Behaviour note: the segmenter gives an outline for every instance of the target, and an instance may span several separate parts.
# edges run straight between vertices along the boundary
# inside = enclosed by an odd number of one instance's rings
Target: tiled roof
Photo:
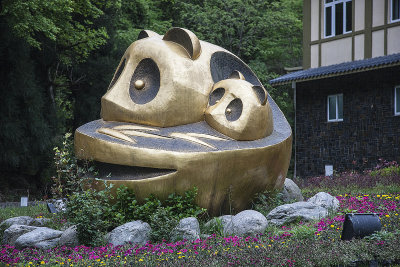
[[[368,59],[349,62],[341,63],[339,64],[308,69],[287,74],[269,81],[271,85],[285,84],[285,83],[302,81],[307,80],[320,79],[320,78],[343,75],[348,74],[355,72],[365,71],[389,66],[394,65],[400,65],[400,53],[386,56],[377,57]]]

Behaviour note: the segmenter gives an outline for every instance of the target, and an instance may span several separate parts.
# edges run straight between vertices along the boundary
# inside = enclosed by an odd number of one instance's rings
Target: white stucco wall
[[[376,31],[372,32],[372,57],[384,56],[384,30],[379,30],[381,31]]]
[[[341,39],[325,43],[322,44],[321,51],[321,65],[324,66],[346,62],[351,61],[352,57],[352,39],[353,38],[349,37],[347,38]]]
[[[400,53],[400,26],[396,26],[398,27],[389,28],[387,31],[387,54],[390,55],[388,54]]]
[[[311,0],[311,41],[314,41],[320,39],[318,38],[319,32],[319,15],[319,0]]]
[[[357,1],[353,1],[353,2],[355,6],[355,27],[355,31],[363,30],[365,27],[365,0],[355,0]]]
[[[355,47],[354,56],[354,60],[359,60],[364,59],[364,38],[365,38],[364,34],[359,34],[361,35],[356,35],[354,39],[354,49]]]

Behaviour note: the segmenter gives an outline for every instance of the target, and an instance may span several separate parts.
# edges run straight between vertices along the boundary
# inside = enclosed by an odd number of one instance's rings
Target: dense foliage
[[[187,28],[197,34],[199,38],[219,45],[235,53],[251,66],[290,120],[292,113],[290,90],[285,87],[278,91],[268,85],[268,80],[284,72],[283,67],[301,65],[302,0],[237,0],[233,1],[219,0],[182,1],[164,0],[147,1],[143,0],[89,0],[85,1],[67,0],[46,1],[32,0],[5,0],[1,2],[0,23],[0,31],[2,38],[0,48],[2,85],[0,91],[2,102],[0,106],[0,151],[0,169],[4,170],[0,178],[0,185],[4,191],[11,188],[10,180],[17,180],[11,187],[24,188],[35,181],[39,184],[49,180],[55,171],[51,164],[51,151],[54,146],[60,145],[64,134],[89,121],[99,118],[100,108],[100,99],[106,90],[118,63],[125,50],[136,39],[140,29],[148,29],[164,34],[169,28],[174,26]],[[42,187],[42,195],[50,194],[48,187]]]

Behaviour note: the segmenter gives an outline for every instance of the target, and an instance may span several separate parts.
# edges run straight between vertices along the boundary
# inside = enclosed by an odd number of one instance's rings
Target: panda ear
[[[261,86],[252,86],[253,91],[254,91],[258,98],[261,104],[261,105],[265,105],[267,101],[267,98],[268,94],[265,89]]]
[[[161,36],[157,33],[153,31],[149,30],[142,30],[139,34],[137,38],[137,40],[143,39],[149,37],[157,37],[161,38]]]
[[[192,32],[186,29],[180,28],[172,28],[164,35],[163,40],[167,41],[171,41],[176,43],[180,45],[186,50],[189,55],[191,59],[195,60],[196,59],[200,56],[201,52],[201,47],[200,42],[196,35]]]
[[[241,72],[237,70],[235,70],[230,74],[229,79],[236,79],[245,80],[245,78]]]

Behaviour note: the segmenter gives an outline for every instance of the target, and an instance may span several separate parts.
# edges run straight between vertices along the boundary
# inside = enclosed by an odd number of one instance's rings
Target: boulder
[[[42,249],[48,249],[52,248],[56,246],[63,232],[45,227],[38,227],[35,229],[18,237],[15,242],[15,247],[18,249],[22,249],[28,247],[34,247]]]
[[[79,245],[79,242],[77,234],[77,230],[76,225],[73,225],[65,230],[62,234],[58,243],[58,246],[61,246],[74,247]]]
[[[51,220],[47,218],[37,218],[33,219],[29,225],[41,227],[42,226],[44,226],[50,222],[51,222]]]
[[[18,216],[20,217],[16,217],[10,218],[4,221],[0,224],[0,227],[4,225],[6,225],[8,227],[15,224],[20,225],[30,225],[31,223],[34,219],[28,216]]]
[[[186,239],[187,240],[195,240],[200,238],[200,229],[199,224],[196,218],[194,217],[189,217],[183,219],[179,221],[178,225],[174,228],[171,234],[171,241],[174,242],[174,241]]]
[[[252,210],[246,210],[241,212],[234,216],[233,216],[232,220],[227,223],[224,228],[224,234],[227,235],[249,236],[253,236],[257,234],[263,234],[268,224],[268,222],[264,215],[259,212]]]
[[[303,221],[307,221],[316,220],[328,216],[328,210],[321,206],[316,205],[310,202],[294,202],[296,203],[282,205],[277,207],[270,212],[267,216],[268,221],[273,224],[277,225],[281,225],[295,221],[299,219]]]
[[[38,227],[23,225],[14,224],[4,231],[3,236],[3,244],[7,244],[13,246],[15,245],[15,240],[16,242],[17,238],[24,234],[32,231],[38,228]]]
[[[319,192],[308,200],[307,202],[311,203],[318,206],[322,206],[324,208],[328,210],[336,211],[339,207],[339,201],[334,197],[327,193],[323,192]]]
[[[304,199],[303,197],[300,189],[291,179],[287,178],[286,178],[284,183],[284,187],[282,191],[283,199],[286,202],[297,201],[303,201]]]
[[[113,244],[114,246],[123,245],[130,243],[134,244],[138,244],[145,245],[149,240],[151,229],[148,223],[143,222],[139,220],[137,221],[132,221],[117,227],[110,232],[106,237],[107,242]]]

